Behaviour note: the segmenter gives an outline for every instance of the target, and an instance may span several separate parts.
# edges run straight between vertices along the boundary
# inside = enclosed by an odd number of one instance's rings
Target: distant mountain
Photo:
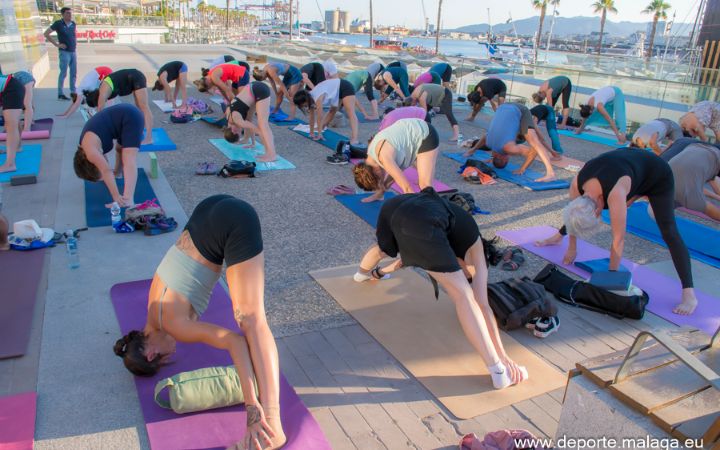
[[[557,36],[564,36],[580,34],[589,34],[594,31],[600,31],[600,17],[579,17],[556,17],[553,34]],[[623,37],[628,36],[638,31],[646,31],[648,22],[630,22],[626,21],[618,22],[607,20],[605,26],[605,32],[610,35]],[[539,16],[513,21],[519,35],[532,35],[536,33],[539,21]],[[489,25],[485,23],[465,26],[456,29],[455,31],[473,33],[484,33],[488,31]],[[687,36],[691,33],[692,24],[685,24],[677,23],[673,25],[672,34],[676,36],[681,35]],[[493,32],[506,34],[512,32],[512,24],[499,23],[493,25]],[[551,16],[547,15],[544,22],[544,32],[550,29]]]

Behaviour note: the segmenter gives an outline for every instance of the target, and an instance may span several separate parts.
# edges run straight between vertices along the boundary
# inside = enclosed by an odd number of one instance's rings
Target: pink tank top
[[[398,108],[385,115],[381,123],[378,131],[381,131],[390,126],[400,119],[406,119],[410,118],[425,119],[427,112],[423,108],[415,106],[410,106],[408,107],[404,107]]]

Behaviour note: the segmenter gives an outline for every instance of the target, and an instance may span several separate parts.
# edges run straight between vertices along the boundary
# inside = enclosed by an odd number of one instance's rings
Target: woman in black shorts
[[[318,84],[326,80],[325,71],[324,66],[320,63],[316,62],[312,62],[301,67],[300,72],[301,70],[304,85],[307,90],[311,90]]]
[[[569,78],[561,75],[552,78],[546,81],[542,84],[537,92],[532,94],[532,98],[536,103],[540,104],[547,99],[547,104],[554,108],[558,100],[562,99],[562,114],[563,116],[562,123],[559,128],[564,129],[566,125],[570,110],[570,98],[572,90],[572,84]]]
[[[381,207],[376,230],[377,243],[364,254],[354,281],[381,280],[386,274],[403,267],[418,267],[424,269],[434,282],[442,286],[455,305],[457,315],[466,336],[488,368],[495,388],[501,389],[528,379],[527,370],[510,359],[503,347],[493,312],[489,305],[487,289],[488,273],[482,241],[476,222],[468,212],[442,198],[430,187],[416,194],[403,194],[388,200]],[[399,253],[400,259],[383,268],[378,265],[384,257],[397,257]]]
[[[116,97],[121,97],[133,94],[135,104],[142,112],[144,116],[146,135],[141,144],[150,144],[153,142],[152,138],[153,118],[149,105],[146,77],[138,69],[124,69],[113,72],[105,77],[101,83],[99,89],[86,94],[87,105],[91,107],[96,107],[98,112],[104,108],[107,101]]]
[[[340,108],[344,108],[349,119],[351,131],[350,144],[355,145],[359,144],[358,134],[359,124],[355,110],[356,99],[355,90],[351,83],[344,79],[333,78],[319,83],[312,91],[301,90],[295,93],[293,100],[294,105],[304,111],[309,110],[309,116],[310,137],[315,140],[323,139],[322,131],[332,120]],[[330,106],[329,111],[323,116],[323,105]]]
[[[187,87],[186,89],[188,67],[183,61],[172,61],[162,66],[157,73],[158,78],[155,83],[152,89],[154,91],[163,91],[165,95],[165,101],[172,103],[173,107],[176,107],[176,102],[179,91],[182,99],[181,108],[187,106]],[[171,91],[170,83],[176,82],[174,92]]]
[[[662,238],[668,247],[682,286],[682,301],[673,310],[676,314],[691,315],[698,303],[694,291],[689,252],[677,228],[674,213],[674,174],[667,162],[650,152],[642,151],[629,151],[625,147],[603,154],[587,162],[574,179],[570,188],[571,201],[563,211],[564,226],[553,236],[537,243],[537,245],[555,245],[561,243],[565,234],[569,235],[569,244],[563,260],[564,264],[572,264],[576,257],[577,236],[586,236],[597,227],[602,209],[609,209],[613,240],[611,247],[609,270],[617,270],[620,265],[624,247],[628,206],[641,197],[647,197]]]
[[[143,133],[143,116],[139,109],[133,105],[124,102],[96,113],[87,121],[81,133],[79,145],[74,157],[74,167],[76,175],[82,179],[94,182],[103,180],[109,191],[113,200],[123,207],[134,205],[134,194],[137,178],[137,165],[136,160]],[[111,169],[105,155],[113,150],[114,146],[116,150],[116,169],[115,173]],[[120,166],[124,177],[124,194],[120,195],[115,176],[120,174]]]
[[[115,354],[123,358],[124,366],[136,376],[153,376],[175,351],[176,342],[203,343],[215,348],[228,351],[237,370],[247,412],[247,430],[243,447],[256,450],[281,448],[286,440],[280,418],[279,369],[277,348],[264,311],[264,255],[260,222],[256,212],[250,204],[229,195],[215,195],[205,199],[197,205],[178,241],[171,247],[158,267],[149,290],[146,326],[142,331],[135,330],[117,341],[114,347]],[[221,275],[223,264],[226,264],[226,279],[235,319],[244,336],[236,330],[231,330],[199,320],[208,306],[213,289]]]
[[[21,145],[20,122],[23,110],[25,91],[24,85],[10,74],[4,75],[0,73],[0,104],[2,108],[5,130],[7,134],[6,147],[6,158],[4,163],[0,167],[0,173],[13,172],[17,170],[16,163],[16,155],[19,150]]]
[[[478,82],[473,91],[469,94],[467,98],[472,107],[471,115],[466,119],[473,122],[476,116],[489,100],[493,111],[497,110],[498,106],[504,103],[507,91],[507,86],[502,80],[494,78],[487,78]],[[493,100],[497,96],[497,102]]]
[[[258,162],[271,162],[277,159],[274,143],[274,138],[269,125],[270,99],[270,89],[264,82],[253,81],[248,88],[243,88],[232,101],[226,112],[228,124],[224,131],[224,136],[227,141],[233,143],[238,142],[241,131],[253,135],[259,135],[266,153],[255,157]],[[253,110],[257,118],[257,126],[252,121]]]

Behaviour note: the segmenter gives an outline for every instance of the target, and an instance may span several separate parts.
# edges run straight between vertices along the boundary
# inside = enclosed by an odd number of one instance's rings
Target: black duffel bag
[[[644,316],[645,308],[649,300],[648,294],[642,290],[642,295],[631,295],[625,296],[617,294],[583,281],[576,280],[564,274],[553,264],[547,264],[533,280],[539,283],[560,300],[570,305],[610,315],[619,319],[627,318],[639,320]]]
[[[255,177],[256,163],[251,161],[237,160],[233,160],[224,165],[222,169],[216,175],[225,178],[252,177]]]
[[[522,327],[532,319],[539,317],[548,317],[557,315],[557,307],[547,295],[543,286],[534,282],[527,277],[521,279],[513,278],[498,282],[488,284],[488,295],[489,303],[497,320],[499,327],[504,330],[510,330]]]

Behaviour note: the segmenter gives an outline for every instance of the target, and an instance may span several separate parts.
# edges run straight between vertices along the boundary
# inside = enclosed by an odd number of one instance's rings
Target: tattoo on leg
[[[240,309],[235,309],[234,312],[234,317],[237,323],[239,324],[243,322],[245,317],[246,317],[241,311]]]
[[[259,408],[254,405],[249,405],[246,407],[247,415],[247,426],[249,427],[256,424],[260,422],[261,418],[261,414]]]

